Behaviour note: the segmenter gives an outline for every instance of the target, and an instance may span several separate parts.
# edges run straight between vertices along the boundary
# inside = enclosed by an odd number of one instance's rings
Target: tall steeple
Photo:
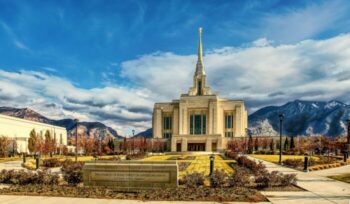
[[[198,57],[197,61],[196,68],[195,76],[205,75],[205,72],[203,62],[203,58],[202,54],[203,56],[202,47],[202,30],[201,26],[198,30],[199,36],[198,53]]]
[[[198,30],[199,36],[198,53],[198,57],[196,66],[196,70],[194,74],[193,81],[193,85],[190,89],[187,95],[194,96],[211,95],[212,93],[210,89],[206,84],[206,76],[204,67],[203,62],[202,40],[202,29],[201,26]]]

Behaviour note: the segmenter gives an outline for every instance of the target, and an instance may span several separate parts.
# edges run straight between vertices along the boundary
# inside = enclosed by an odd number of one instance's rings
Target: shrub
[[[182,185],[184,185],[189,188],[195,188],[204,185],[204,178],[203,174],[197,172],[193,172],[195,173],[186,174],[183,178],[179,180],[179,183]]]
[[[238,156],[237,152],[230,151],[226,151],[225,154],[225,156],[231,159],[236,160],[237,160]]]
[[[141,159],[145,157],[147,155],[145,153],[141,152],[137,153],[129,154],[126,155],[126,160],[130,160]]]
[[[58,184],[59,179],[58,175],[51,174],[50,172],[46,171],[29,172],[22,170],[17,171],[13,170],[2,170],[0,176],[0,183],[10,184],[19,185],[36,184],[40,184],[51,185]]]
[[[247,187],[251,186],[252,181],[251,180],[251,175],[247,173],[247,172],[240,168],[235,168],[236,171],[228,178],[228,186],[231,187]]]
[[[287,159],[283,161],[284,165],[294,168],[301,167],[303,166],[303,162],[302,159]]]
[[[57,185],[59,180],[59,176],[54,174],[50,174],[46,172],[48,171],[38,171],[37,174],[37,183],[40,184],[53,185]]]
[[[65,160],[63,163],[61,170],[63,173],[64,180],[68,182],[68,184],[73,185],[75,185],[81,182],[82,180],[83,175],[82,174],[82,169],[84,165],[84,162],[74,162],[71,160]]]
[[[97,160],[110,161],[120,161],[121,160],[120,157],[116,156],[111,157],[105,158],[102,157]]]
[[[277,186],[280,187],[288,186],[296,183],[296,174],[282,174],[281,172],[275,171],[270,172],[272,173],[265,172],[260,174],[255,177],[255,181],[256,185],[258,188],[275,187]]]
[[[266,168],[266,166],[260,162],[258,163],[249,159],[245,156],[239,156],[237,160],[237,164],[243,167],[247,168],[253,172],[255,174],[256,174],[262,171],[264,172],[267,171]]]
[[[55,167],[61,166],[61,161],[60,163],[59,159],[55,158],[51,158],[43,160],[43,166],[46,167],[50,168]]]
[[[226,185],[226,181],[228,176],[223,170],[216,170],[212,173],[214,174],[210,177],[210,183],[211,187],[216,188],[220,188],[225,186]]]

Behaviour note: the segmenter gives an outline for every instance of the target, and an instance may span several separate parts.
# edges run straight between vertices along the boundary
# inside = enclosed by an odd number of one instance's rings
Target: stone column
[[[179,110],[178,108],[174,108],[173,115],[173,134],[178,135],[179,133]]]
[[[219,139],[218,137],[217,144],[217,151],[222,152],[224,152],[222,151],[227,148],[224,146],[226,144],[222,141],[226,139],[227,138],[221,137]]]
[[[236,114],[235,115],[234,119],[236,127],[235,129],[234,136],[238,137],[242,135],[242,121],[241,106],[236,106],[235,109]]]
[[[177,145],[176,140],[177,139],[173,138],[171,140],[171,152],[176,152],[176,147]]]
[[[187,151],[187,145],[188,147],[187,143],[187,139],[186,138],[182,138],[181,145],[181,151],[183,152]]]
[[[206,145],[205,150],[206,152],[211,151],[212,151],[212,141],[209,137],[206,141]]]

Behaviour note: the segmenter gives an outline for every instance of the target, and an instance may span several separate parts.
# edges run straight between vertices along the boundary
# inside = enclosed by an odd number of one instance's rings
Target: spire
[[[201,26],[198,30],[199,36],[198,55],[198,58],[196,66],[196,70],[195,74],[196,76],[201,75],[205,75],[204,64],[203,66],[202,50],[202,29]]]

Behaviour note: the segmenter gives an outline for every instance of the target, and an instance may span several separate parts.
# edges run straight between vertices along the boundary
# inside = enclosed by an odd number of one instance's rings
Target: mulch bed
[[[131,200],[156,201],[211,201],[224,202],[228,201],[245,202],[258,202],[267,201],[265,197],[258,191],[254,189],[242,188],[211,188],[207,187],[191,188],[185,188],[181,187],[173,189],[144,190],[132,193],[129,193],[117,191],[110,188],[102,187],[77,187],[62,185],[54,185],[50,186],[44,185],[26,185],[22,186],[13,186],[4,189],[0,189],[0,194],[13,195],[42,196],[67,197],[95,198],[116,199],[127,199]]]

